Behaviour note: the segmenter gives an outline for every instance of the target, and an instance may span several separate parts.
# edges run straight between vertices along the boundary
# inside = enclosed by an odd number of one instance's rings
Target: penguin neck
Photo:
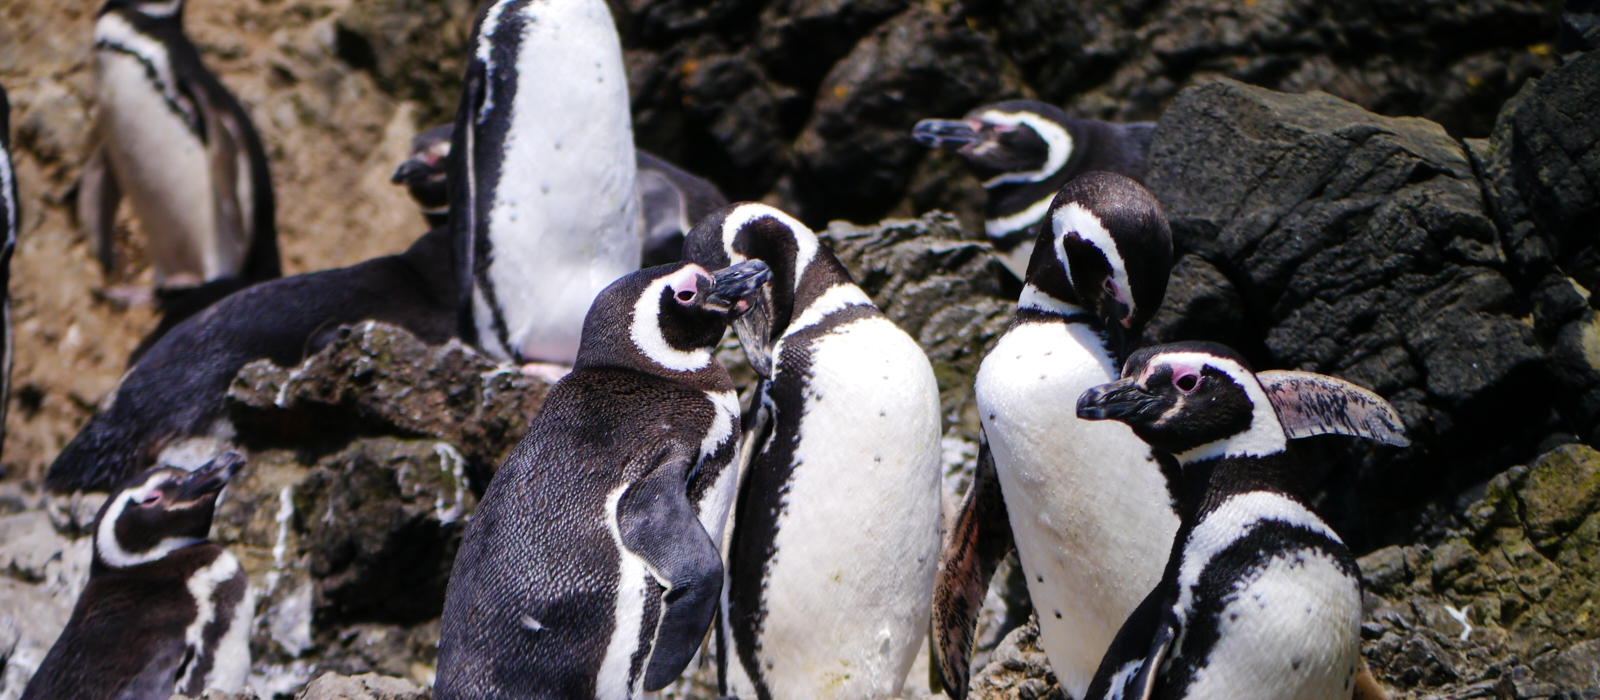
[[[91,565],[90,574],[91,578],[111,576],[175,579],[186,579],[196,571],[208,565],[227,551],[223,545],[207,540],[200,540],[172,550],[157,558],[130,565],[114,565],[106,561],[97,547]]]
[[[1163,463],[1163,473],[1167,476],[1168,486],[1185,529],[1192,528],[1218,507],[1234,496],[1252,492],[1270,492],[1278,494],[1309,508],[1303,496],[1304,485],[1296,477],[1299,473],[1299,464],[1290,451],[1282,450],[1264,455],[1234,456],[1227,455],[1188,462],[1169,456]]]

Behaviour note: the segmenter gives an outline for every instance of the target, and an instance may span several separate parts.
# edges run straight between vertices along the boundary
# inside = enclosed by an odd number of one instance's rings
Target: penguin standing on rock
[[[934,604],[934,633],[943,685],[958,700],[966,695],[976,617],[995,568],[1014,543],[1040,625],[1040,642],[1064,690],[1080,700],[1119,627],[1157,581],[1178,523],[1159,468],[1146,445],[1123,425],[1080,421],[1060,400],[1116,378],[1125,350],[1163,301],[1172,261],[1171,231],[1157,201],[1137,182],[1114,173],[1096,172],[1080,176],[1060,190],[1042,221],[1015,318],[981,365],[974,385],[982,428],[978,468],[942,554]]]
[[[197,697],[208,687],[235,693],[243,688],[251,663],[248,642],[255,610],[247,578],[237,559],[221,545],[207,540],[218,495],[245,460],[230,451],[194,472],[161,467],[134,478],[111,496],[101,510],[94,532],[94,554],[90,577],[67,624],[23,692],[23,700],[94,700],[120,697],[129,700],[165,700],[175,694]]]
[[[201,62],[198,52],[182,30],[183,0],[109,0],[100,9],[94,31],[95,92],[99,108],[93,132],[98,142],[79,182],[77,213],[103,266],[109,270],[114,263],[114,220],[118,203],[127,196],[143,232],[165,321],[152,338],[234,290],[281,275],[274,218],[274,201],[267,160],[258,135],[242,106]]]
[[[1043,218],[1057,191],[1076,176],[1091,171],[1112,171],[1142,181],[1155,123],[1118,124],[1069,118],[1061,109],[1038,101],[1012,100],[976,108],[961,120],[922,119],[914,128],[913,137],[928,148],[953,149],[980,179],[986,192],[985,231],[1001,260],[1018,279],[1025,278],[1032,251],[1035,224]]]
[[[597,294],[615,279],[640,268],[641,221],[636,193],[636,166],[627,83],[619,37],[604,0],[496,0],[485,5],[476,23],[451,152],[451,219],[460,243],[462,337],[499,361],[572,364],[586,314]]]
[[[1287,439],[1328,433],[1365,437],[1401,447],[1408,444],[1399,415],[1380,396],[1342,380],[1307,372],[1271,371],[1255,374],[1231,349],[1211,343],[1192,342],[1149,348],[1131,356],[1119,380],[1089,389],[1075,402],[1080,419],[1123,422],[1157,451],[1182,520],[1161,582],[1119,632],[1087,693],[1090,699],[1197,698],[1339,700],[1383,694],[1366,672],[1359,655],[1362,596],[1358,565],[1335,532],[1312,512],[1303,496],[1299,466],[1288,449]]]
[[[763,204],[741,203],[707,216],[689,233],[684,252],[692,260],[711,267],[758,259],[771,267],[773,278],[767,313],[751,313],[733,323],[755,370],[762,375],[742,451],[753,456],[743,473],[728,555],[729,581],[718,648],[724,693],[745,698],[880,698],[897,696],[926,632],[941,527],[941,426],[938,388],[931,366],[918,344],[881,313],[811,230],[782,212]]]
[[[9,293],[10,266],[20,227],[18,188],[10,152],[9,103],[5,90],[0,86],[0,228],[0,274],[0,354],[0,406],[0,447],[4,444],[6,414],[8,405],[13,362],[14,340],[12,333]]]
[[[754,260],[710,274],[698,265],[680,264],[651,268],[627,275],[600,292],[587,318],[575,368],[552,388],[524,438],[495,475],[467,529],[451,575],[443,616],[435,696],[441,700],[523,698],[627,700],[674,681],[706,638],[724,581],[718,546],[732,497],[738,406],[729,374],[711,357],[730,316],[746,312],[771,274]]]

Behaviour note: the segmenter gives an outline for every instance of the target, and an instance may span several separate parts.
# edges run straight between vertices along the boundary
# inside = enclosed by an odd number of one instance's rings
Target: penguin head
[[[407,160],[403,161],[391,175],[391,183],[405,185],[413,198],[435,226],[443,222],[433,218],[447,215],[449,206],[448,164],[453,135],[453,124],[444,124],[421,132],[413,138]]]
[[[1181,465],[1219,457],[1260,457],[1284,452],[1288,439],[1320,434],[1342,434],[1364,437],[1399,446],[1408,444],[1400,417],[1386,401],[1370,391],[1340,379],[1307,372],[1289,371],[1253,372],[1245,360],[1228,347],[1208,342],[1186,342],[1141,349],[1129,358],[1118,381],[1091,388],[1077,399],[1077,417],[1086,420],[1114,420],[1127,424],[1145,443],[1175,456]]]
[[[796,295],[806,271],[820,247],[817,235],[802,223],[780,210],[761,203],[743,202],[730,205],[707,215],[687,235],[684,244],[684,258],[714,269],[748,260],[759,260],[769,265],[772,272],[772,284],[754,299],[751,311],[734,320],[733,325],[754,370],[763,377],[770,377],[772,346],[788,327],[794,313]]]
[[[96,15],[103,15],[109,12],[120,10],[130,10],[155,19],[173,19],[181,22],[182,13],[184,6],[184,0],[107,0]]]
[[[1026,277],[1026,286],[1019,303],[1023,308],[1058,309],[1064,304],[1080,307],[1099,321],[1120,358],[1127,339],[1134,338],[1157,311],[1165,295],[1173,258],[1170,227],[1160,206],[1149,192],[1133,179],[1110,172],[1091,172],[1074,179],[1059,191],[1041,222]]]
[[[977,108],[960,120],[924,119],[913,128],[913,137],[926,147],[954,150],[988,189],[1011,183],[1038,182],[1049,178],[1062,171],[1073,155],[1074,141],[1069,125],[1071,121],[1062,110],[1042,102],[1027,100],[1013,100]]]
[[[246,460],[238,453],[229,451],[219,456],[193,472],[174,467],[157,467],[132,479],[110,497],[102,509],[97,522],[94,548],[96,564],[117,568],[137,565],[159,560],[174,551],[207,540],[218,495]]]
[[[729,320],[751,311],[751,301],[772,276],[764,263],[749,260],[712,273],[697,264],[677,263],[644,269],[619,278],[597,296],[586,317],[575,368],[622,367],[662,376],[679,377],[710,370],[713,366],[712,351],[721,340]]]

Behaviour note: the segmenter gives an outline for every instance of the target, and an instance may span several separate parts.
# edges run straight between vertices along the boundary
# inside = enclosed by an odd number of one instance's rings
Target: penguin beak
[[[750,260],[729,267],[715,273],[712,293],[708,298],[708,305],[721,304],[731,318],[731,323],[753,369],[763,378],[770,378],[772,366],[770,336],[772,323],[771,272],[766,264],[758,260]]]
[[[245,458],[237,452],[230,451],[224,453],[190,474],[188,478],[179,484],[173,502],[180,504],[193,503],[209,496],[214,496],[222,490],[245,463]]]
[[[1159,397],[1153,395],[1137,384],[1136,380],[1128,378],[1090,388],[1078,400],[1076,408],[1077,415],[1080,419],[1092,421],[1107,420],[1116,420],[1124,422],[1141,414],[1159,403]]]
[[[1100,320],[1108,341],[1108,348],[1116,359],[1119,365],[1125,361],[1133,338],[1131,309],[1120,300],[1108,296],[1102,298],[1100,306]]]
[[[426,158],[422,156],[417,156],[402,162],[391,175],[391,182],[395,184],[408,184],[426,177],[432,167]]]
[[[969,123],[963,120],[924,119],[918,122],[913,129],[913,138],[927,148],[957,149],[979,141],[979,135]]]

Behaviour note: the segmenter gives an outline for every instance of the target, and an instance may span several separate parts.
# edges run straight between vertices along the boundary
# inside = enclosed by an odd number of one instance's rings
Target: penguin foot
[[[553,384],[572,371],[572,367],[554,363],[531,362],[520,366],[519,370],[523,375],[542,379]]]

